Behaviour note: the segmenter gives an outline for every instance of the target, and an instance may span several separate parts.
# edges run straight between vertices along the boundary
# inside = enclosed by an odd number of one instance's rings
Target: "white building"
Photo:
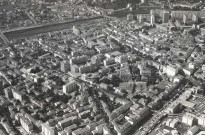
[[[14,90],[12,91],[13,93],[13,97],[18,100],[21,101],[23,100],[23,93],[19,92],[21,91]]]
[[[30,133],[33,129],[33,125],[27,118],[23,117],[21,117],[20,120],[21,125],[26,132]]]
[[[198,117],[198,124],[202,126],[205,126],[205,117]]]
[[[56,132],[55,126],[50,123],[43,123],[41,127],[42,127],[42,135],[56,135],[57,131]]]
[[[71,82],[65,85],[63,85],[63,92],[65,93],[69,93],[73,92],[73,90],[77,89],[77,85],[78,86],[74,81],[72,82]]]
[[[167,66],[163,68],[163,70],[168,76],[172,76],[172,77],[176,75],[178,72],[178,68],[177,67],[173,67],[169,65],[167,65]]]
[[[193,114],[187,113],[184,115],[183,114],[182,121],[182,122],[190,126],[193,126],[195,118]]]

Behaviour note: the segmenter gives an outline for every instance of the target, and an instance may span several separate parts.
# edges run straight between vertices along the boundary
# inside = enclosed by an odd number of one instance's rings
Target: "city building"
[[[163,12],[162,21],[164,23],[168,23],[170,15],[170,13],[169,12],[164,10]]]
[[[18,100],[21,101],[23,101],[24,97],[24,94],[20,91],[14,89],[12,90],[13,94],[13,97]]]
[[[195,119],[196,120],[194,116],[192,114],[188,113],[187,112],[184,116],[183,114],[182,121],[182,122],[190,126],[193,126],[194,124]]]
[[[70,66],[69,61],[61,61],[60,66],[61,64],[61,71],[66,73],[70,70]]]
[[[159,135],[164,134],[177,135],[181,134],[196,135],[204,135],[205,118],[204,114],[205,78],[205,9],[204,1],[188,0],[184,1],[170,0],[90,0],[86,1],[78,0],[0,0],[0,73],[0,134],[5,135],[30,134],[35,135],[144,135],[154,134]]]
[[[128,14],[127,17],[127,21],[133,21],[134,20],[134,16],[132,14]]]
[[[45,135],[56,135],[57,133],[57,131],[55,127],[56,123],[56,121],[54,120],[51,120],[47,121],[45,124],[44,122],[41,126],[42,128],[42,134]]]
[[[21,117],[20,120],[21,125],[27,133],[30,133],[34,130],[33,125],[27,118],[23,117]]]
[[[64,85],[63,86],[63,91],[65,94],[70,93],[77,89],[78,87],[78,85],[73,81],[74,82],[70,82]]]
[[[73,26],[73,33],[76,35],[80,35],[81,33],[80,29],[76,26]]]

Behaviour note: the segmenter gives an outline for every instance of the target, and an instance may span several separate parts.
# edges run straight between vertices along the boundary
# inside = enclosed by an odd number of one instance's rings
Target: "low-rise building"
[[[195,121],[196,120],[194,115],[189,113],[185,113],[187,114],[184,114],[182,118],[182,122],[190,126],[193,126]]]

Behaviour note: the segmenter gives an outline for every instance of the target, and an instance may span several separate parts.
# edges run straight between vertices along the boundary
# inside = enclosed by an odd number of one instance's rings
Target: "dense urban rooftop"
[[[129,0],[25,0],[0,0],[0,118],[0,135],[7,135],[184,135],[205,135],[205,129],[205,24],[205,1],[193,0],[143,0],[139,1]]]

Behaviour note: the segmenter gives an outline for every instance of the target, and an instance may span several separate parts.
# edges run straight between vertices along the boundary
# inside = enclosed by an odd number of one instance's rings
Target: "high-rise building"
[[[3,92],[3,82],[0,78],[0,94],[4,93]]]
[[[183,17],[183,23],[186,24],[188,23],[188,19],[187,15],[184,14]]]
[[[41,127],[42,127],[42,135],[56,135],[57,134],[57,130],[55,129],[56,121],[54,120],[50,120],[45,123],[43,123]]]
[[[30,120],[24,117],[21,117],[20,120],[21,125],[26,132],[29,133],[33,130],[33,124],[29,121]]]
[[[199,19],[197,15],[195,14],[192,15],[192,20],[194,23],[198,23],[198,19]]]
[[[61,61],[60,66],[61,64],[61,71],[67,73],[70,69],[70,65],[69,61]]]
[[[20,91],[14,89],[12,90],[13,94],[13,97],[17,100],[22,101],[24,97],[24,93],[23,93]]]
[[[163,23],[168,23],[169,18],[170,14],[169,12],[164,10],[162,20]]]
[[[155,16],[153,15],[151,15],[150,23],[152,26],[155,22]]]
[[[71,82],[65,85],[63,85],[63,92],[65,93],[69,93],[74,92],[72,91],[78,88],[78,86],[74,81],[72,82]]]

